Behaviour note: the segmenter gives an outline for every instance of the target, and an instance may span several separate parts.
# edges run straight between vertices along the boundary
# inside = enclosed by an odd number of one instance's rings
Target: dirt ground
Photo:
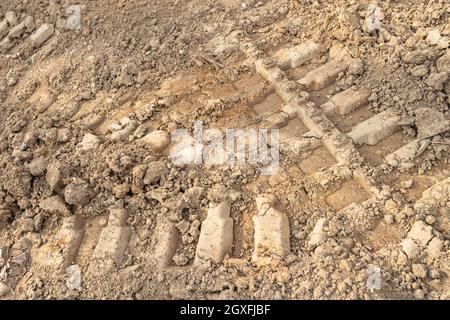
[[[1,0],[0,13],[0,299],[450,299],[450,5],[448,1],[268,0],[77,0]],[[264,145],[280,152],[279,167],[266,176],[264,163],[227,164],[222,162],[176,163],[175,157],[191,157],[195,152],[188,138],[173,139],[181,128],[192,134],[200,120],[205,129],[278,129],[279,141],[265,141]]]

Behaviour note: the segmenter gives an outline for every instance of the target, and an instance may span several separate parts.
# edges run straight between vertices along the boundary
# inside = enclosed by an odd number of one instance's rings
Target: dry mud
[[[67,11],[71,1],[1,0],[0,13],[0,299],[450,299],[450,48],[450,4],[446,1],[354,1],[184,0],[78,1],[75,11]],[[262,165],[176,164],[171,157],[177,152],[171,137],[178,128],[193,131],[195,122],[201,120],[205,129],[279,129],[280,168],[274,175],[262,175]],[[66,24],[75,17],[79,9],[81,26]],[[192,151],[188,146],[181,153],[189,156]]]

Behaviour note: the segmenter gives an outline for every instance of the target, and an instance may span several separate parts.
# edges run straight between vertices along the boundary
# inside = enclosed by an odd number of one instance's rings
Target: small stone
[[[412,239],[408,238],[406,238],[401,244],[403,250],[409,259],[412,259],[416,257],[419,251],[419,247],[418,246]]]
[[[408,261],[408,256],[403,252],[405,251],[399,251],[398,254],[397,261],[396,261],[398,265],[403,266],[405,266],[406,265]]]
[[[427,276],[427,271],[426,267],[422,264],[413,264],[412,267],[413,274],[422,279],[426,278]]]
[[[431,215],[427,215],[425,219],[425,221],[428,225],[432,225],[436,222],[436,218],[435,217]]]
[[[437,45],[439,42],[441,38],[441,35],[439,30],[433,30],[428,33],[426,40],[430,45]]]
[[[405,42],[405,46],[408,48],[412,49],[416,48],[417,42],[416,38],[413,36],[409,37],[408,37]]]
[[[348,250],[351,250],[355,245],[355,243],[353,239],[351,238],[343,238],[341,242],[342,246]]]
[[[94,195],[93,191],[89,186],[87,183],[70,183],[66,188],[64,193],[64,197],[66,202],[71,205],[78,205],[82,206],[88,204],[90,200]]]
[[[149,164],[148,167],[147,171],[144,177],[143,181],[145,185],[152,184],[156,182],[161,179],[161,177],[167,174],[168,174],[168,170],[167,166],[164,162],[160,161],[156,161]]]
[[[101,226],[103,228],[107,226],[108,224],[108,219],[106,217],[102,217],[101,220],[100,218],[98,223],[100,227]]]
[[[430,241],[430,242],[427,248],[427,250],[430,256],[434,258],[438,258],[441,254],[444,247],[444,242],[436,237]]]
[[[344,282],[340,282],[337,287],[337,288],[340,293],[345,293],[347,291],[348,287],[348,285]]]
[[[432,237],[432,227],[428,225],[421,221],[416,221],[413,225],[411,229],[408,234],[408,237],[415,241],[418,245],[419,244],[423,246],[426,246],[431,239]]]
[[[398,208],[398,206],[396,202],[391,199],[390,199],[388,200],[387,200],[384,207],[386,212],[390,214],[395,214],[397,212]]]
[[[91,91],[87,90],[85,90],[77,97],[78,101],[81,101],[86,100],[84,101],[93,100],[95,98],[95,94]]]
[[[87,119],[85,125],[86,123],[87,128],[91,129],[89,130],[94,130],[98,128],[104,121],[106,117],[104,112],[101,113],[96,115],[94,115]]]
[[[433,279],[438,279],[442,276],[441,275],[439,271],[435,269],[431,269],[429,272],[430,277]]]
[[[446,54],[445,54],[436,61],[436,64],[438,72],[448,72],[449,69],[450,71],[450,50],[447,50]]]
[[[325,227],[328,226],[328,220],[325,218],[320,218],[316,223],[310,235],[309,234],[310,239],[308,243],[308,246],[310,250],[314,249],[315,248],[319,245],[325,242],[327,238],[327,235],[324,230]]]
[[[99,145],[101,141],[96,135],[90,133],[86,133],[82,141],[79,146],[79,149],[83,151],[89,151],[97,148]]]
[[[416,214],[415,213],[414,209],[408,206],[409,207],[404,208],[403,213],[408,217],[412,217]]]
[[[135,194],[142,192],[144,186],[143,179],[147,171],[147,165],[143,164],[142,164],[135,166],[132,170],[132,180],[131,191]]]
[[[51,164],[50,164],[47,169],[46,179],[51,191],[53,192],[62,186],[61,185],[63,176],[61,168],[61,164],[59,162],[55,162]]]
[[[156,130],[148,134],[141,139],[141,141],[150,146],[151,149],[156,152],[160,152],[164,150],[169,144],[170,142],[170,138],[169,134],[164,131],[160,130]]]
[[[5,18],[8,23],[10,27],[13,27],[19,23],[18,20],[16,13],[13,11],[9,11],[5,13]]]
[[[16,27],[11,28],[8,34],[8,38],[11,39],[16,39],[22,36],[26,30],[26,27],[24,23],[22,22],[15,26]]]
[[[59,128],[57,132],[57,141],[60,143],[66,143],[70,138],[70,130],[66,128]]]
[[[28,260],[28,254],[27,252],[23,252],[16,255],[17,256],[12,257],[10,261],[21,266],[25,264]]]
[[[414,295],[415,299],[421,300],[425,299],[425,295],[423,291],[424,290],[418,289],[414,291]]]
[[[35,25],[34,18],[31,16],[27,16],[24,21],[24,25],[26,29],[26,32],[30,33],[31,32],[35,29]]]
[[[16,85],[18,81],[17,78],[13,77],[10,77],[7,82],[7,85],[11,87],[15,86]]]
[[[186,255],[182,254],[178,254],[173,257],[173,262],[178,266],[185,266],[189,262],[189,258]]]
[[[403,56],[403,60],[409,63],[410,63],[418,65],[423,64],[427,59],[427,57],[425,53],[421,51],[413,51],[407,53]]]
[[[22,218],[24,219],[20,219],[20,221],[19,230],[23,233],[30,232],[34,231],[34,220],[31,218]]]
[[[114,123],[112,124],[108,127],[108,130],[113,133],[122,129],[122,126],[120,124]]]
[[[5,227],[7,223],[11,216],[11,214],[10,210],[0,209],[0,230],[4,227]]]
[[[11,49],[14,45],[14,44],[9,37],[5,37],[0,43],[0,51],[6,52]]]
[[[113,190],[114,196],[118,199],[123,199],[127,195],[130,190],[130,185],[126,183],[125,183],[123,184],[122,184],[114,186]]]
[[[143,137],[147,132],[149,130],[149,126],[147,124],[143,124],[143,125],[138,126],[136,130],[133,134],[135,137],[139,139]]]
[[[42,157],[38,157],[40,158],[35,159],[29,163],[28,168],[30,172],[33,176],[40,176],[44,175],[47,168],[47,161]]]
[[[413,180],[411,179],[403,181],[401,183],[402,188],[406,189],[410,189],[413,185]]]
[[[426,79],[425,83],[429,86],[436,90],[443,90],[444,86],[444,84],[448,79],[448,73],[444,71],[444,72],[430,74],[428,78]]]

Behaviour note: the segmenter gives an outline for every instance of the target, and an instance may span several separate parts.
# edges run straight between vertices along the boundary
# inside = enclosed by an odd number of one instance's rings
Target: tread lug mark
[[[91,274],[97,274],[95,275],[104,274],[110,272],[115,266],[119,266],[122,262],[123,258],[131,237],[131,228],[127,226],[127,213],[125,209],[121,208],[110,209],[110,214],[108,224],[101,232],[97,245],[95,248],[88,271]]]
[[[392,109],[388,109],[359,124],[353,128],[353,130],[347,135],[357,144],[361,144],[374,145],[393,134],[400,130],[401,128],[399,124],[400,116],[394,113]]]
[[[228,202],[223,202],[215,207],[209,209],[207,217],[202,223],[201,230],[196,252],[196,258],[195,262],[197,263],[201,260],[210,260],[215,263],[221,263],[227,254],[231,253],[233,242],[233,220],[230,216],[230,206]]]
[[[55,235],[52,240],[39,249],[36,256],[36,264],[39,266],[50,267],[55,271],[62,270],[75,261],[79,248],[83,239],[85,229],[84,228],[84,218],[77,216],[72,216],[65,219],[64,220],[61,228]]]
[[[275,200],[272,196],[258,196],[256,200],[258,212],[253,218],[255,229],[255,246],[252,259],[255,263],[264,265],[270,263],[273,257],[284,257],[290,253],[290,230],[288,216],[284,213],[278,210],[273,207]]]

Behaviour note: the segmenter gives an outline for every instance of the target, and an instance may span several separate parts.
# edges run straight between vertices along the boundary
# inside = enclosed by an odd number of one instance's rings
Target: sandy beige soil
[[[1,0],[0,9],[0,299],[192,299],[450,299],[450,4],[446,0],[412,1],[300,0],[297,6],[286,0],[116,0],[77,1],[73,11],[67,11],[71,1],[45,0]],[[202,121],[204,129],[279,129],[280,164],[275,175],[262,175],[263,164],[227,165],[198,164],[180,165],[172,161],[177,145],[171,138],[178,128],[193,131],[195,121]],[[76,21],[78,11],[81,23],[68,28],[67,21]],[[189,157],[192,148],[181,150]]]

